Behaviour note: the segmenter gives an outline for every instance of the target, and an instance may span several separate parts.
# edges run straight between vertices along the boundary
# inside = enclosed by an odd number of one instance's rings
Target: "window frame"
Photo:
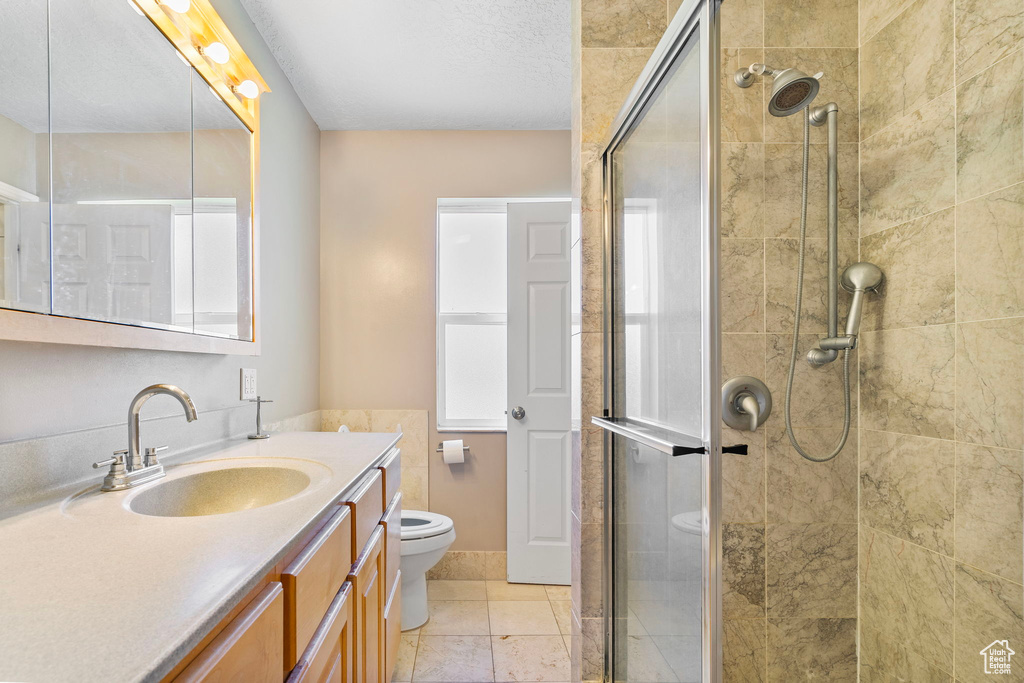
[[[440,309],[441,225],[442,214],[463,213],[484,213],[507,214],[507,203],[525,200],[500,199],[452,199],[438,198],[435,216],[435,322],[436,360],[435,364],[436,406],[436,428],[439,433],[450,432],[486,432],[505,433],[507,429],[507,416],[499,420],[475,419],[449,420],[445,414],[446,396],[445,334],[446,327],[452,324],[501,325],[507,327],[507,308],[504,314],[479,312],[471,313],[444,313]]]
[[[501,197],[479,198],[437,198],[435,214],[435,340],[436,432],[476,432],[507,433],[507,416],[501,420],[460,420],[454,423],[446,419],[444,412],[445,399],[444,328],[442,317],[460,317],[464,320],[475,316],[482,324],[503,324],[507,327],[507,306],[505,314],[483,313],[442,313],[440,309],[440,221],[442,213],[498,213],[507,215],[509,203],[570,202],[570,197],[556,196],[552,197]],[[491,322],[488,318],[501,317],[501,323]],[[506,220],[506,248],[507,244],[507,224]]]

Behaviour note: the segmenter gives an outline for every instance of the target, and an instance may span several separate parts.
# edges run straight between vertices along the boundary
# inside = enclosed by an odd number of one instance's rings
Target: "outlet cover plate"
[[[244,401],[247,400],[255,400],[257,397],[257,370],[252,368],[241,368],[240,373],[240,399]]]

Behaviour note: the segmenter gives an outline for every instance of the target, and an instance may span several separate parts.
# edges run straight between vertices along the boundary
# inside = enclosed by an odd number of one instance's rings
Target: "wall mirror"
[[[254,353],[258,288],[253,265],[257,241],[254,222],[255,172],[258,156],[258,96],[269,90],[207,0],[160,2],[153,0],[13,0],[0,6],[0,281],[0,338],[185,350]]]

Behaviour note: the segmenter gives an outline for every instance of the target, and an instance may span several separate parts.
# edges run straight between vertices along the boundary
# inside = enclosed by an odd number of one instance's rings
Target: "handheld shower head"
[[[841,277],[841,284],[845,290],[853,293],[852,299],[847,319],[846,336],[855,336],[859,334],[863,302],[865,292],[876,292],[883,281],[883,273],[876,265],[866,262],[858,262],[846,268]]]
[[[821,72],[812,77],[794,68],[778,70],[764,64],[754,63],[750,67],[739,69],[734,75],[734,81],[740,88],[746,88],[753,84],[755,75],[771,75],[774,79],[768,107],[770,113],[777,117],[785,117],[798,112],[810,104],[819,92]]]

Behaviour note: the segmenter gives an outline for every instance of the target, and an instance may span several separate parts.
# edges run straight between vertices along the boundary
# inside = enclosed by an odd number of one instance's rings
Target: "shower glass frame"
[[[611,133],[602,153],[603,193],[603,290],[604,294],[603,339],[604,417],[616,416],[614,377],[616,360],[613,339],[615,306],[613,265],[615,261],[615,171],[612,155],[624,143],[675,71],[676,61],[696,37],[700,60],[700,117],[702,270],[701,315],[702,370],[702,435],[704,450],[701,470],[704,580],[702,585],[701,676],[702,683],[720,683],[722,674],[721,499],[721,411],[717,394],[721,384],[721,342],[719,289],[720,175],[720,66],[719,11],[721,0],[684,0],[611,126]],[[604,494],[603,593],[605,681],[616,681],[615,539],[613,534],[615,522],[613,432],[604,431]]]

